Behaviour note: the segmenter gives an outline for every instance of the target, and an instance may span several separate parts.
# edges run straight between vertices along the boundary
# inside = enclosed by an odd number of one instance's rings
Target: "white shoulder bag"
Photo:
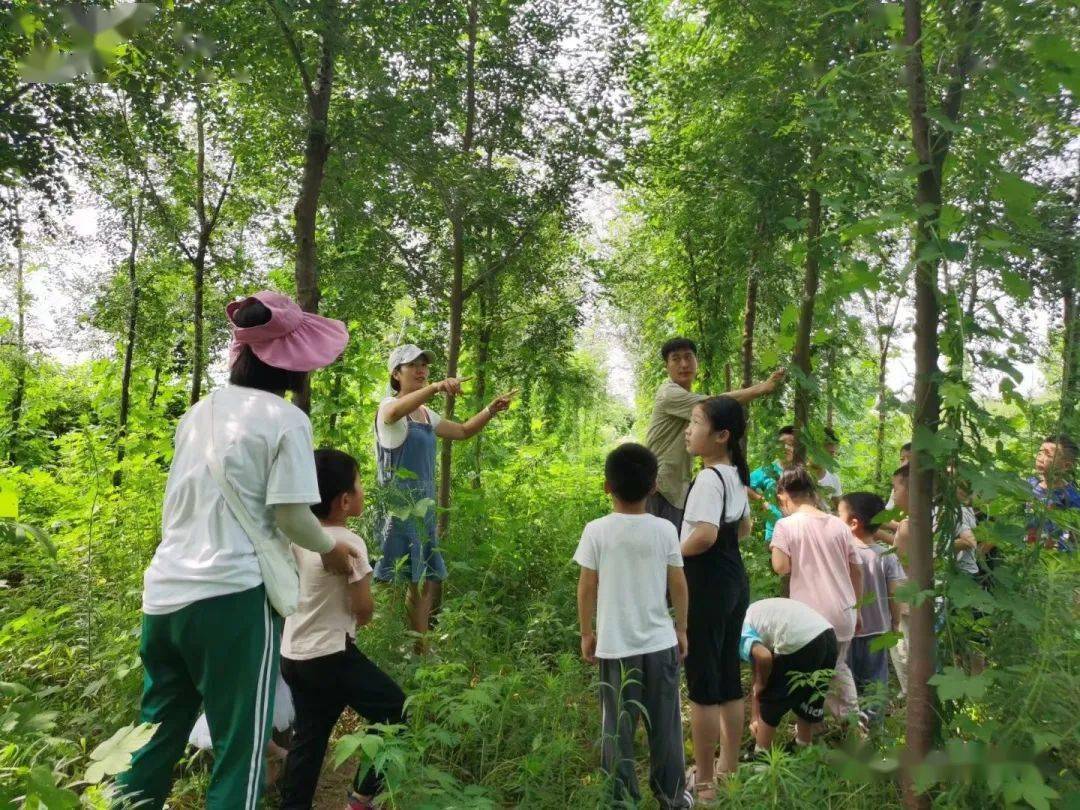
[[[216,450],[214,438],[215,424],[213,407],[215,394],[208,396],[207,407],[209,411],[210,430],[207,445],[207,462],[211,475],[221,491],[231,511],[252,542],[256,553],[268,600],[277,613],[284,617],[293,614],[297,607],[299,595],[299,576],[291,545],[265,533],[253,518],[226,477]]]

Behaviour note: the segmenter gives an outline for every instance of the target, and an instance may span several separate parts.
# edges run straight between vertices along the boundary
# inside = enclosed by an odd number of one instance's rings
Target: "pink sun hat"
[[[344,324],[340,321],[305,312],[288,296],[273,291],[263,290],[249,297],[231,302],[226,306],[226,313],[232,326],[232,339],[230,347],[230,366],[235,363],[245,345],[249,346],[256,357],[271,366],[289,371],[306,372],[327,366],[340,356],[348,340],[348,333]],[[239,308],[256,299],[271,311],[268,323],[250,327],[237,327],[233,318]]]

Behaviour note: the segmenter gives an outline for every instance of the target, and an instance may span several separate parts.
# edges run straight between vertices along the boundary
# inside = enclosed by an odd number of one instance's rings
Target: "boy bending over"
[[[759,751],[768,749],[772,744],[776,729],[787,711],[795,712],[797,725],[796,744],[810,745],[815,726],[823,721],[825,700],[831,675],[837,661],[838,645],[835,633],[830,623],[814,609],[797,600],[781,598],[769,598],[752,603],[747,611],[741,634],[740,653],[742,659],[751,663],[753,672],[753,686],[750,730]],[[810,676],[820,671],[827,671],[829,676],[814,684]]]

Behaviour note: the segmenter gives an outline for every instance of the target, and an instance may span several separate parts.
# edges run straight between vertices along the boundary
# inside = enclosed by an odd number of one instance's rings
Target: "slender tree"
[[[939,303],[938,274],[941,252],[936,230],[941,213],[944,168],[959,115],[972,59],[972,39],[982,8],[981,0],[963,0],[956,17],[958,47],[940,112],[951,125],[934,127],[928,112],[928,95],[923,53],[923,9],[921,0],[905,0],[903,42],[906,49],[905,75],[913,147],[920,169],[916,179],[915,204],[917,215],[914,244],[915,322],[915,369],[912,459],[910,465],[910,534],[908,574],[922,592],[933,589],[933,505],[936,468],[932,448],[938,427],[940,406],[938,355]],[[933,628],[933,600],[925,599],[911,606],[907,706],[907,775],[904,781],[904,804],[912,810],[931,806],[928,795],[917,792],[909,770],[921,764],[931,749],[937,728],[933,692],[929,681],[935,670],[935,640]]]

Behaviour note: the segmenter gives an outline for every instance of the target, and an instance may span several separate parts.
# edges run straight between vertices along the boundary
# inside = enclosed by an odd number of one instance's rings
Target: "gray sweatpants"
[[[691,803],[685,789],[685,766],[680,705],[678,648],[618,659],[600,659],[600,692],[602,716],[602,769],[613,777],[613,798],[618,802],[630,799],[636,802],[641,798],[635,774],[634,735],[638,720],[644,713],[650,753],[650,786],[662,808],[689,808]]]

